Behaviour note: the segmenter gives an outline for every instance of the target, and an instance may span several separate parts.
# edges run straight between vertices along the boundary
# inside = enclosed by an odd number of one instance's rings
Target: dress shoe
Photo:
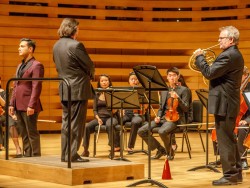
[[[21,154],[15,154],[17,155],[13,158],[22,158],[24,156]]]
[[[151,158],[154,159],[160,159],[161,157],[166,155],[166,152],[165,151],[157,150],[157,152],[155,156]]]
[[[72,160],[71,162],[89,162],[89,159],[84,159],[80,157],[77,158]],[[61,162],[68,162],[68,160],[62,159],[61,158]]]
[[[89,153],[90,155],[89,151],[82,151],[84,152],[80,155],[83,157],[89,157]]]
[[[221,165],[221,161],[220,160],[216,160],[218,161],[210,162],[209,165],[215,165],[213,166]]]
[[[74,162],[89,162],[89,159],[84,159],[80,157],[71,161]]]
[[[244,160],[241,162],[242,166],[242,170],[248,170],[249,169],[248,164],[246,160]]]
[[[214,180],[212,183],[212,185],[216,186],[231,185],[237,185],[237,177],[234,181],[233,178],[228,179],[224,177],[223,177],[218,180]]]

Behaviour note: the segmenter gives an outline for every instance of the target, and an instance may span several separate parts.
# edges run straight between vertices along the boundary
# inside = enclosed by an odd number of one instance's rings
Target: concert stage
[[[67,168],[67,163],[60,160],[60,156],[41,156],[43,157],[19,158],[10,158],[10,160],[0,159],[0,170],[2,175],[14,176],[27,179],[38,180],[55,183],[69,185],[78,185],[96,183],[108,182],[129,180],[134,179],[140,179],[144,178],[144,164],[131,162],[113,160],[107,159],[89,158],[91,162],[79,163],[71,163],[71,168]]]

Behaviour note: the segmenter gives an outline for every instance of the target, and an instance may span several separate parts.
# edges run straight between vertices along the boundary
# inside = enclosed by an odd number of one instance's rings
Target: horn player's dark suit
[[[214,114],[218,145],[220,154],[223,172],[224,177],[229,180],[236,179],[239,174],[241,174],[241,162],[238,150],[236,138],[234,134],[235,122],[239,111],[240,103],[240,91],[241,81],[243,70],[244,64],[244,60],[236,44],[224,50],[216,59],[213,64],[209,66],[206,61],[203,55],[198,55],[195,62],[196,66],[200,69],[202,74],[206,78],[210,80],[209,89],[208,107],[208,111],[210,114]]]

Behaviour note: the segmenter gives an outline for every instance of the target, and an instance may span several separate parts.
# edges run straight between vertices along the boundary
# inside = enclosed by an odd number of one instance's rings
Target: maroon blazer
[[[14,85],[12,96],[10,102],[10,106],[14,106],[16,110],[23,111],[27,111],[28,106],[36,111],[34,112],[38,112],[42,111],[42,106],[40,100],[40,96],[42,89],[42,82],[40,81],[16,81]],[[19,72],[20,66],[21,68],[22,63],[18,65],[16,73],[16,77],[19,78],[43,78],[44,76],[44,66],[34,58],[33,58],[28,61],[26,66],[25,66],[21,72]]]

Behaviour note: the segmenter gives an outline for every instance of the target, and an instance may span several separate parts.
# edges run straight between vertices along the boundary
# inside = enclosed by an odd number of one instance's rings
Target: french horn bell
[[[220,44],[216,44],[216,45],[210,47],[202,50],[207,63],[210,65],[212,65],[212,64],[215,60],[216,59],[216,55],[214,51],[210,49],[213,48],[219,45]],[[190,57],[188,64],[189,68],[193,71],[201,73],[200,72],[199,68],[195,65],[196,57],[194,54]],[[204,76],[203,79],[203,80],[206,85],[208,85],[208,81],[209,82]]]

